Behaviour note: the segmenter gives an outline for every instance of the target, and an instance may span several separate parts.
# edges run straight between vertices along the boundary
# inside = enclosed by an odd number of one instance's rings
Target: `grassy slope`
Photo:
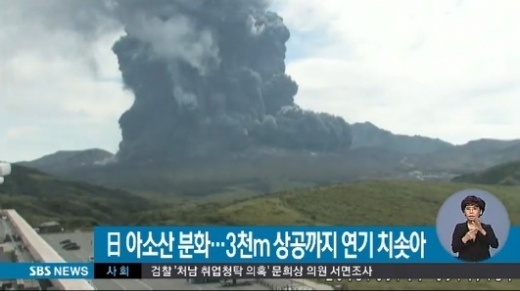
[[[182,209],[164,209],[171,214],[172,223],[216,223],[224,225],[288,225],[297,224],[366,225],[434,225],[438,209],[445,199],[459,190],[476,187],[469,184],[409,181],[373,181],[336,186],[307,189],[298,189],[260,196],[231,203],[206,203]],[[507,202],[512,222],[520,223],[520,198],[517,187],[493,186],[482,185],[477,187],[491,192]],[[144,222],[147,217],[142,217]]]
[[[465,182],[479,184],[504,185],[520,185],[520,161],[516,161],[503,164],[492,167],[481,172],[463,175],[455,178],[454,177],[454,181],[461,182]]]
[[[112,164],[102,167],[83,167],[64,172],[53,173],[59,176],[105,186],[147,192],[194,197],[212,196],[216,193],[227,193],[232,192],[237,188],[243,189],[255,194],[273,192],[298,186],[310,186],[349,182],[367,177],[383,177],[398,172],[402,155],[377,150],[357,149],[343,154],[326,154],[312,155],[308,153],[285,153],[267,154],[263,153],[247,155],[236,158],[230,156],[216,157],[212,159],[194,159],[184,164],[154,165],[131,165]]]
[[[0,185],[0,204],[2,208],[13,208],[20,212],[30,223],[35,224],[50,220],[57,220],[69,227],[82,227],[100,224],[129,224],[135,220],[134,213],[153,208],[157,204],[154,200],[119,190],[109,189],[84,183],[65,181],[29,168],[13,165],[13,173],[6,178],[4,184]]]

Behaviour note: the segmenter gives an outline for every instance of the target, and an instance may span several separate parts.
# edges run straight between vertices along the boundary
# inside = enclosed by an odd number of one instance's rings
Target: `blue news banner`
[[[435,227],[362,227],[294,226],[260,227],[242,226],[238,227],[206,226],[183,227],[172,226],[170,227],[96,227],[94,233],[94,260],[103,270],[111,265],[126,267],[130,264],[142,272],[142,277],[151,278],[161,276],[159,270],[165,270],[168,277],[241,277],[249,268],[257,273],[249,272],[249,277],[260,277],[258,269],[262,268],[262,276],[276,277],[280,274],[286,274],[281,277],[349,277],[376,278],[520,278],[520,253],[516,249],[520,241],[520,227],[511,227],[507,241],[497,254],[490,259],[480,263],[467,263],[459,260],[440,243]],[[241,268],[244,272],[228,272],[227,276],[223,276],[224,270],[233,270]],[[188,272],[198,267],[198,272]]]
[[[116,278],[120,279],[159,278],[217,278],[221,279],[236,278],[319,278],[329,279],[360,278],[397,278],[402,279],[427,278],[455,279],[470,278],[501,279],[520,278],[520,253],[515,249],[520,242],[520,227],[511,227],[508,240],[497,254],[487,261],[478,263],[466,263],[458,260],[439,243],[435,228],[430,227],[218,227],[96,227],[94,235],[94,263],[79,262],[57,263],[0,263],[0,279],[87,279]]]

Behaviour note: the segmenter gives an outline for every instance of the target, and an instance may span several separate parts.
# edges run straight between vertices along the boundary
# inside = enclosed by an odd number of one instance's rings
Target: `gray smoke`
[[[121,25],[126,34],[114,44],[113,51],[117,56],[125,87],[134,93],[135,101],[132,107],[121,116],[120,123],[123,138],[118,155],[121,160],[213,155],[240,151],[254,146],[315,151],[340,151],[348,148],[351,143],[350,127],[343,119],[323,113],[318,114],[300,109],[293,101],[299,87],[285,72],[286,43],[291,35],[278,14],[268,11],[269,0],[133,0],[105,1],[97,0],[81,1],[77,0],[57,1],[44,1],[60,6],[61,11],[68,11],[67,15],[59,15],[56,23],[73,23],[70,28],[88,35],[94,35],[104,28]]]

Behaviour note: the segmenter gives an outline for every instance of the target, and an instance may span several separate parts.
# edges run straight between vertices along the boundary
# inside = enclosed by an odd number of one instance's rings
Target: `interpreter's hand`
[[[476,228],[478,232],[483,233],[481,234],[486,235],[486,231],[484,229],[480,220],[481,219],[476,219],[474,222]]]
[[[475,230],[471,230],[467,232],[462,239],[464,243],[466,243],[471,240],[473,241],[475,240],[477,231]]]
[[[479,231],[482,230],[482,225],[479,219],[475,219],[473,223],[474,227]]]

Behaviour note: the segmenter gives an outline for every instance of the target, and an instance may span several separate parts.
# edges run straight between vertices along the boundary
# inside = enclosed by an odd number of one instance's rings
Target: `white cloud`
[[[28,136],[33,136],[37,138],[41,136],[42,132],[39,127],[31,126],[19,126],[21,127],[17,127],[9,128],[6,133],[6,137],[7,139],[12,141],[23,140]]]
[[[299,83],[300,89],[296,102],[306,108],[338,114],[350,122],[369,120],[382,127],[398,133],[428,135],[459,143],[482,137],[519,138],[516,125],[520,123],[516,100],[520,93],[520,35],[517,31],[520,21],[516,14],[520,9],[520,2],[513,0],[496,1],[382,0],[279,0],[274,7],[283,16],[291,31],[288,72]],[[121,79],[116,58],[110,49],[119,33],[105,35],[99,39],[81,39],[69,31],[47,30],[36,22],[25,22],[14,8],[0,17],[0,112],[0,158],[13,161],[32,159],[60,149],[78,149],[98,147],[115,152],[121,137],[117,119],[131,104],[133,98],[115,81]]]
[[[515,106],[520,92],[520,35],[516,30],[520,23],[515,11],[520,11],[520,1],[440,1],[396,0],[390,1],[360,0],[352,1],[284,0],[277,3],[280,12],[293,35],[320,34],[328,39],[325,43],[322,36],[319,43],[306,42],[306,46],[315,48],[305,57],[292,60],[288,66],[288,72],[301,86],[296,101],[304,107],[338,114],[353,122],[369,120],[380,126],[398,133],[418,134],[442,138],[455,143],[463,143],[469,140],[484,137],[509,139],[520,137],[516,125],[520,123],[520,117]]]
[[[116,58],[110,49],[118,34],[108,35],[89,45],[88,49],[82,48],[86,43],[75,39],[73,35],[65,33],[47,33],[31,35],[20,35],[21,30],[11,24],[0,39],[0,83],[0,156],[8,161],[29,160],[62,149],[83,149],[97,147],[115,152],[121,137],[118,122],[119,116],[130,106],[133,99],[129,93],[122,90],[122,85],[118,82],[99,82],[105,78],[120,79]],[[32,45],[26,46],[32,39]]]

